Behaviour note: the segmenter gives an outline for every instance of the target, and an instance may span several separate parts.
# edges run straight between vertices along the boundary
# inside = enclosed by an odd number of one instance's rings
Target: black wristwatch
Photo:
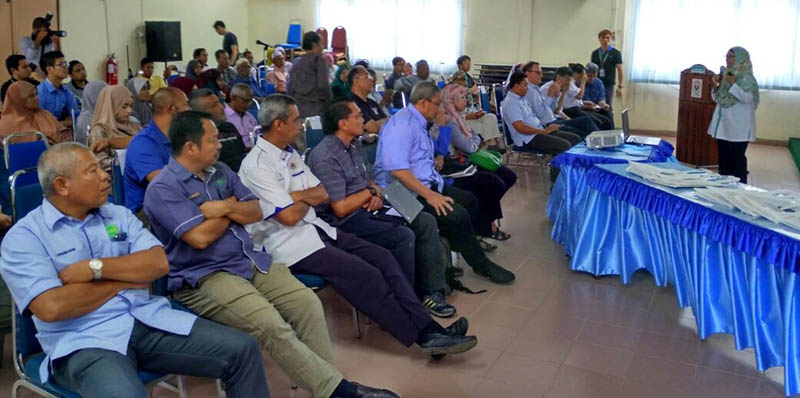
[[[378,194],[377,190],[376,188],[372,186],[368,186],[367,188],[372,196],[377,196]]]

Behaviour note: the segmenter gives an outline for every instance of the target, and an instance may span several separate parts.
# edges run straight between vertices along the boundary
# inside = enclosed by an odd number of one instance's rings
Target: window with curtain
[[[744,47],[750,53],[755,75],[761,88],[787,90],[800,90],[800,1],[796,0],[634,0],[633,13],[631,58],[631,80],[635,82],[664,83],[678,83],[681,71],[695,64],[703,64],[716,74],[725,63],[725,55],[730,48],[736,46]]]
[[[351,63],[361,59],[367,59],[373,69],[388,70],[392,68],[391,61],[395,56],[401,56],[408,62],[414,63],[421,59],[427,60],[432,74],[449,73],[456,70],[455,62],[462,48],[462,30],[463,0],[317,0],[317,25],[328,29],[329,43],[335,27],[342,26],[346,29]]]

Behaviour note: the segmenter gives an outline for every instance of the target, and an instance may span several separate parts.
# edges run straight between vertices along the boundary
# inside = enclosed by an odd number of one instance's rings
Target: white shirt
[[[714,111],[711,122],[708,129],[708,134],[715,138],[733,142],[740,142],[755,141],[756,135],[755,112],[755,105],[752,93],[744,90],[736,84],[733,84],[729,91],[738,101],[730,107],[726,108],[717,105]],[[712,90],[712,97],[716,102],[716,94]]]
[[[21,38],[19,43],[20,51],[26,58],[28,62],[41,68],[40,59],[42,54],[55,50],[55,44],[52,42],[43,47],[36,48],[35,43],[30,34]],[[41,74],[45,74],[43,70]]]
[[[577,106],[581,106],[582,102],[575,97],[580,90],[573,82],[570,82],[570,87],[567,92],[562,105],[562,110],[571,108]],[[551,110],[555,111],[560,95],[560,91],[554,96],[549,96],[548,94],[549,90],[553,83],[552,81],[546,83],[539,88],[540,92],[544,98],[546,105],[550,107]]]
[[[265,220],[245,226],[251,236],[255,250],[265,250],[273,257],[273,261],[291,266],[325,246],[314,227],[319,227],[332,239],[336,239],[337,235],[336,229],[317,217],[314,209],[310,208],[304,217],[295,226],[288,226],[279,222],[275,216],[281,211],[295,204],[289,193],[314,187],[320,184],[319,180],[315,177],[296,151],[288,147],[282,150],[258,136],[255,146],[242,161],[238,175],[244,184],[259,197],[259,202]]]

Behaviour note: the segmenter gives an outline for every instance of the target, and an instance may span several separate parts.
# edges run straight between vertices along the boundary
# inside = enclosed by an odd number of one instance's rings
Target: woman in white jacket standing
[[[719,173],[723,175],[732,175],[740,178],[741,182],[747,183],[747,160],[745,153],[749,142],[755,141],[756,132],[755,111],[759,103],[759,87],[754,75],[749,53],[743,47],[734,47],[727,52],[726,58],[727,66],[721,77],[715,76],[714,80],[716,87],[712,92],[712,96],[717,104],[707,133],[717,140],[719,156]]]

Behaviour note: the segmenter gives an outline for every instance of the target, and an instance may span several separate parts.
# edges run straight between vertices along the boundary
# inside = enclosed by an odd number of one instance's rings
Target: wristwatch
[[[378,194],[377,190],[376,188],[372,186],[368,186],[367,188],[372,196],[377,196]]]
[[[102,274],[103,264],[102,260],[98,259],[99,258],[94,258],[89,261],[89,267],[92,272],[93,272],[94,276],[94,280],[98,280],[102,278]]]

